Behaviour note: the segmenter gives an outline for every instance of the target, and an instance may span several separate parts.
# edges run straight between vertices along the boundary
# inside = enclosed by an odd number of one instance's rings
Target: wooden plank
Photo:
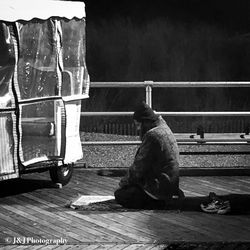
[[[24,236],[19,227],[16,227],[7,223],[6,222],[1,220],[0,226],[0,230],[6,235],[8,236],[3,240],[8,241],[8,245],[9,244],[9,240],[12,244],[13,237],[20,237]]]
[[[100,188],[103,187],[102,183],[103,183],[107,184],[105,186],[106,189],[108,187],[113,188],[117,185],[118,185],[120,177],[119,179],[117,179],[105,176],[101,176],[97,175],[96,171],[91,172],[89,171],[85,171],[81,169],[78,170],[78,175],[76,176],[75,177],[76,180],[81,181],[85,183],[90,183],[93,185],[100,187]]]
[[[1,248],[5,250],[12,250],[16,248],[16,246],[14,245],[0,245],[0,249]]]
[[[118,213],[114,213],[116,214],[112,214],[111,218],[110,216],[111,220],[114,216],[118,219],[114,219],[117,220],[115,221],[119,223],[119,221],[126,221],[126,225],[128,225],[128,218],[127,214],[124,218],[120,217],[118,218],[117,216],[121,215]],[[136,216],[134,216],[131,221],[133,222],[137,222],[137,224],[133,223],[130,226],[134,227],[134,229],[141,231],[141,226],[142,225],[137,225],[138,223],[138,221],[136,221]],[[150,234],[150,238],[152,238],[153,235],[155,237],[157,235],[153,234],[152,236],[152,234],[150,231],[151,236]],[[143,229],[144,235],[145,233],[145,228],[142,227]],[[145,220],[145,219],[144,217],[141,221]],[[104,215],[108,218],[110,218],[106,216],[108,215]],[[103,214],[102,216],[104,216]],[[131,213],[130,214],[131,216]]]
[[[21,216],[18,214],[12,213],[10,217],[9,214],[9,210],[3,209],[5,208],[0,207],[0,218],[1,222],[5,221],[10,225],[14,225],[17,227],[21,228],[21,232],[25,234],[25,236],[34,237],[41,237],[42,235],[45,237],[51,236],[50,235],[46,233],[48,231],[45,231],[45,233],[42,232],[41,229],[37,229],[37,227],[35,227],[33,222],[29,222],[29,219],[26,217]]]
[[[23,236],[27,237],[31,237],[33,236],[34,238],[39,237],[47,238],[52,236],[56,237],[60,237],[60,234],[57,234],[52,230],[39,224],[39,219],[33,215],[27,213],[23,213],[23,211],[27,211],[27,209],[23,208],[20,210],[16,209],[12,210],[17,213],[16,214],[12,215],[18,222],[20,230],[23,232]],[[33,228],[33,233],[32,233],[31,229]],[[5,208],[9,208],[7,207],[5,206]]]
[[[167,248],[169,246],[166,244],[158,244],[160,245],[157,244],[155,245],[149,246],[149,248],[145,248],[145,250],[147,249],[150,250],[163,250]],[[144,250],[143,248],[142,250]]]
[[[148,240],[148,238],[140,235],[136,232],[131,230],[125,229],[127,228],[123,225],[121,225],[118,223],[113,222],[108,219],[102,218],[100,218],[99,214],[93,214],[95,213],[89,214],[77,213],[73,211],[72,211],[67,212],[67,213],[77,217],[84,220],[95,223],[96,224],[100,227],[106,228],[110,230],[118,233],[125,236],[125,240],[127,238],[126,242],[131,242],[132,239],[135,242],[139,241],[143,241]]]
[[[196,182],[202,185],[202,187],[207,189],[208,191],[207,195],[208,194],[210,193],[208,192],[214,192],[217,193],[215,192],[219,193],[218,192],[226,194],[224,193],[228,193],[228,189],[224,187],[216,185],[215,183],[207,180],[201,180],[197,179]]]
[[[70,250],[72,249],[72,250],[76,249],[93,250],[99,249],[100,245],[98,242],[98,244],[94,243],[93,243],[86,245],[87,244],[80,245],[79,248],[76,248],[76,246],[71,246]]]
[[[44,245],[29,245],[27,249],[28,250],[38,250],[46,248],[46,246]],[[55,246],[54,246],[55,248],[57,247]]]
[[[76,234],[78,238],[96,240],[96,243],[88,245],[93,248],[103,245],[104,249],[108,245],[111,249],[117,247],[123,249],[136,242],[142,244],[141,249],[155,249],[156,245],[151,244],[153,240],[166,241],[166,239],[177,240],[183,239],[190,241],[195,239],[204,240],[226,239],[227,240],[238,239],[245,240],[250,233],[248,228],[250,219],[249,216],[227,216],[211,215],[195,211],[191,212],[185,211],[180,214],[172,211],[143,211],[115,212],[93,211],[82,211],[72,210],[64,208],[65,203],[75,196],[78,193],[107,195],[105,194],[113,194],[114,189],[118,186],[119,178],[103,177],[91,172],[77,170],[77,174],[68,185],[60,189],[55,189],[47,187],[10,197],[4,197],[3,202],[7,201],[8,208],[0,205],[0,214],[3,210],[3,216],[0,215],[0,226],[1,220],[9,222],[10,227],[7,235],[15,231],[11,224],[16,218],[20,225],[20,228],[16,228],[19,232],[22,223],[29,225],[26,230],[30,232],[34,222],[34,233],[38,233],[41,226],[46,234],[51,235],[47,228],[60,236],[62,234],[58,228],[54,228],[54,224],[62,229],[66,227],[70,233]],[[211,186],[220,193],[227,193],[225,191],[231,179],[231,191],[241,191],[243,185],[246,192],[248,188],[246,178],[242,177],[239,179],[235,177],[224,179],[217,178],[189,177],[185,177],[181,179],[181,184],[191,196],[208,196],[208,187]],[[64,248],[81,249],[82,245],[64,246]],[[47,174],[39,175],[39,179],[47,179]],[[37,223],[41,220],[50,220],[50,223]],[[10,220],[6,217],[9,215],[14,215]],[[78,241],[73,237],[71,241],[75,243]],[[36,174],[31,177],[36,179]],[[103,238],[99,237],[101,234]]]
[[[59,245],[54,249],[59,250],[67,250],[71,249],[72,246],[77,246],[75,245],[70,245],[66,244],[68,245]]]
[[[128,227],[132,229],[132,230],[136,230],[142,232],[140,233],[149,234],[147,235],[151,237],[150,238],[157,236],[153,234],[152,233],[151,231],[147,232],[146,231],[144,227],[142,230],[141,225],[137,225],[138,223],[138,221],[135,225],[135,223],[130,223],[128,226],[128,220],[126,221],[127,227]],[[112,213],[111,216],[110,216],[106,214],[101,214],[101,216],[113,221],[119,224],[122,224],[123,219],[129,219],[127,218],[122,218],[122,215],[119,214],[119,215],[116,213]],[[136,221],[134,216],[131,221],[132,222]],[[116,217],[115,218],[115,219],[112,218]],[[144,222],[143,226],[145,224]],[[140,222],[142,222],[141,220]]]
[[[198,185],[195,180],[192,179],[188,177],[182,177],[184,178],[180,178],[180,188],[186,191],[189,197],[190,196],[203,196],[207,194],[207,190],[204,191],[204,190],[201,185]]]
[[[47,250],[54,249],[52,250],[57,249],[61,249],[61,246],[53,245],[47,245],[43,247],[45,248],[43,249],[47,249],[45,250],[49,249]]]
[[[6,231],[1,230],[0,235],[0,246],[2,244],[6,244],[6,241],[9,236],[8,232]],[[0,220],[0,226],[1,224],[1,218]]]
[[[28,249],[29,246],[23,245],[15,245],[15,248],[13,248],[19,250],[22,249],[20,250],[26,249],[24,250]]]
[[[75,245],[71,245],[69,249],[72,250],[82,250],[82,249],[86,250],[84,249],[89,250],[98,250],[101,245],[101,243],[97,243],[93,244],[86,245],[86,244]]]
[[[48,215],[48,216],[52,216],[56,219],[60,219],[69,224],[68,226],[71,226],[72,224],[77,227],[81,229],[81,235],[87,239],[91,239],[90,236],[83,234],[87,232],[91,232],[91,235],[96,237],[92,237],[92,241],[96,241],[97,237],[100,241],[101,239],[105,240],[110,239],[117,241],[118,240],[124,240],[124,237],[112,231],[107,230],[107,228],[100,227],[100,228],[95,224],[94,223],[90,223],[87,221],[81,221],[73,216],[68,214],[66,209],[65,211],[65,208],[63,211],[56,209],[52,211],[52,215]],[[35,199],[41,199],[36,197],[37,198],[32,197]]]
[[[194,240],[197,238],[211,240],[215,240],[218,238],[218,234],[215,235],[214,230],[214,228],[210,230],[209,228],[203,227],[198,227],[194,222],[198,219],[193,216],[192,217],[190,212],[187,214],[190,216],[186,216],[186,213],[162,213],[157,216],[149,211],[144,211],[143,213],[149,214],[150,213],[152,217],[153,222],[154,221],[158,219],[159,223],[163,225],[165,224],[167,228],[168,226],[172,224],[176,227],[173,227],[172,231],[177,237],[179,236],[178,240],[187,240],[188,237],[190,240]],[[185,230],[180,235],[179,232],[181,230],[183,230],[183,227]]]
[[[118,243],[120,244],[115,244],[114,246],[109,249],[111,250],[122,250],[130,245],[128,244],[122,244]]]
[[[229,240],[233,238],[245,241],[248,236],[248,232],[243,229],[242,231],[235,230],[236,226],[229,225],[231,220],[228,221],[228,217],[224,216],[203,213],[189,212],[187,213],[179,213],[181,214],[174,213],[170,215],[166,213],[162,216],[162,220],[174,224],[179,227],[185,227],[191,231],[198,233],[203,234],[209,239],[218,240]],[[242,224],[238,223],[237,228],[239,228]]]
[[[72,195],[71,189],[67,187],[64,187],[61,193],[55,194],[56,193],[48,190],[49,195],[53,200],[57,195],[57,199],[60,204],[64,204],[72,198],[77,197],[78,194],[87,194],[110,195],[114,194],[109,191],[107,191],[105,186],[102,186],[102,188],[98,188],[91,183],[85,183],[85,182],[81,184],[81,189],[76,190],[79,192],[75,192],[75,195]]]
[[[29,207],[30,210],[33,210],[37,212],[36,217],[42,220],[45,218],[50,221],[51,225],[57,225],[61,227],[62,228],[66,228],[70,227],[71,228],[71,232],[80,236],[77,238],[79,238],[83,239],[83,235],[85,240],[86,241],[96,241],[97,237],[101,240],[108,240],[107,236],[104,234],[98,233],[98,231],[94,230],[91,228],[84,227],[84,225],[79,223],[75,221],[70,220],[64,217],[59,215],[52,212],[48,212],[44,210],[30,204],[28,205],[24,205],[25,207]]]
[[[100,180],[96,180],[95,179],[92,175],[91,178],[90,176],[91,180],[84,180],[82,186],[82,188],[88,187],[92,187],[93,191],[95,191],[99,193],[103,193],[101,194],[106,195],[104,194],[108,195],[113,194],[115,189],[114,187],[109,187],[107,183],[107,186],[105,185],[106,183],[100,183],[99,184]],[[96,182],[96,183],[92,183],[95,181],[96,181]],[[97,182],[97,181],[98,181],[98,184]]]
[[[215,191],[226,194],[231,192],[238,193],[246,193],[248,192],[243,192],[238,186],[238,188],[231,182],[232,178],[228,178],[227,181],[223,180],[225,178],[221,178],[219,179],[215,177],[211,178],[205,177],[207,178],[200,179],[202,178],[197,178],[195,181],[203,186],[204,190],[205,188],[210,192],[212,191],[217,192]]]
[[[204,213],[203,218],[207,220],[207,227],[211,228],[216,227],[217,224],[218,226],[218,230],[222,231],[223,235],[226,235],[230,240],[230,237],[238,239],[242,239],[244,242],[244,239],[249,238],[248,235],[250,235],[250,229],[249,224],[250,226],[250,220],[249,216],[244,216],[244,218],[240,219],[243,216],[238,216],[230,215],[230,219],[228,219],[228,216],[213,215]],[[235,228],[239,228],[242,230],[235,230]]]
[[[79,238],[79,236],[69,231],[62,228],[58,225],[56,225],[52,224],[45,219],[42,220],[37,218],[36,216],[29,213],[28,212],[29,209],[26,208],[21,205],[15,205],[15,207],[8,205],[4,204],[6,205],[2,205],[4,209],[5,208],[8,209],[17,214],[20,216],[26,217],[28,219],[36,223],[42,227],[50,233],[51,233],[51,237],[53,236],[56,238],[61,236],[64,238],[76,240],[80,239]],[[7,200],[7,198],[4,199]],[[25,236],[27,235],[22,235]]]
[[[130,244],[130,245],[124,248],[123,250],[134,250],[141,249],[146,245],[144,244]]]
[[[126,223],[126,227],[131,233],[132,231],[134,232],[141,235],[145,236],[148,241],[153,240],[158,236],[157,233],[154,232],[147,227],[147,216],[143,216],[145,220],[135,220],[140,212],[136,212],[132,214],[136,215],[131,217],[126,216],[122,213],[102,214],[102,218],[104,218],[108,220],[118,224],[122,226],[120,227],[124,226],[125,221]]]
[[[203,190],[204,191],[200,190],[199,189],[201,189],[198,184],[196,189],[195,187],[196,192],[198,190],[199,190],[200,193],[194,192],[190,191],[192,192],[188,191],[188,195],[190,195],[190,194],[198,196],[199,195],[203,195],[207,196],[208,194],[208,192]],[[195,178],[194,180],[190,182],[191,183],[186,186],[191,187],[193,186],[191,185],[195,185],[192,183],[195,183]],[[185,189],[184,189],[185,191],[187,190]],[[181,185],[182,187],[182,182]]]
[[[245,193],[249,194],[250,192],[250,186],[246,183],[245,185],[240,181],[238,176],[234,176],[230,177],[224,176],[226,177],[220,178],[215,176],[213,179],[214,183],[216,183],[216,185],[223,185],[225,187],[230,188],[234,188],[229,191],[233,191],[242,194],[242,193],[245,194]],[[250,181],[250,178],[249,176],[249,181]],[[247,179],[246,177],[245,179]]]
[[[99,244],[97,249],[100,250],[108,250],[114,246],[116,244],[112,243],[103,243]]]
[[[111,231],[111,232],[105,228],[98,228],[96,224],[87,222],[88,221],[82,221],[77,218],[73,216],[68,214],[66,209],[66,211],[54,211],[54,213],[53,214],[58,217],[62,215],[63,218],[68,218],[73,222],[71,223],[78,225],[76,224],[77,222],[79,223],[79,227],[83,227],[83,225],[84,225],[89,228],[94,228],[94,230],[96,238],[101,234],[102,235],[108,236],[114,240],[124,240],[124,238],[122,235],[116,234],[116,232]],[[126,239],[127,241],[127,238]]]
[[[46,190],[46,194],[42,191],[35,191],[31,194],[27,193],[22,194],[22,196],[33,200],[33,202],[37,202],[41,208],[59,208],[57,207],[61,205],[59,204],[65,204],[66,199],[62,199],[60,194],[59,193],[55,193],[55,191]],[[45,199],[43,198],[48,197]],[[54,202],[57,201],[57,203]],[[55,199],[56,197],[56,201]]]
[[[177,212],[169,211],[156,211],[158,212],[151,210],[153,211],[145,211],[141,212],[147,214],[149,219],[147,221],[148,225],[150,225],[151,230],[156,232],[159,236],[155,238],[155,243],[159,243],[166,242],[167,239],[170,239],[175,238],[175,240],[196,240],[197,238],[204,239],[208,239],[207,234],[207,232],[203,232],[194,228],[188,227],[183,223],[175,219],[172,223],[171,218],[175,216],[175,214],[179,214]],[[171,219],[169,221],[168,218],[170,218]]]
[[[237,180],[243,183],[246,183],[247,185],[250,184],[250,178],[248,179],[241,177],[243,178],[237,177]]]

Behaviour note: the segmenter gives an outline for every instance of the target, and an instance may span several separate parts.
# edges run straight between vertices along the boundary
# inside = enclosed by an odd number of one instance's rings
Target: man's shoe
[[[201,204],[200,206],[202,210],[203,211],[207,213],[216,213],[218,212],[220,207],[220,203],[217,201],[213,201],[207,204]]]
[[[211,192],[209,195],[211,202],[207,204],[201,204],[201,207],[202,211],[207,212],[205,213],[210,213],[225,214],[230,212],[231,211],[231,207],[229,201],[224,201],[217,196],[216,194]]]
[[[217,213],[218,214],[223,214],[221,215],[226,214],[230,212],[231,212],[231,207],[229,201],[224,201]]]

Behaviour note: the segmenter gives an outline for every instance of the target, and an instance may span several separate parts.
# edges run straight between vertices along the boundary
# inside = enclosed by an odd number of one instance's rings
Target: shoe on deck
[[[231,207],[229,201],[224,201],[217,213],[218,214],[226,214],[230,212],[231,212]]]
[[[228,214],[231,210],[231,207],[229,201],[224,201],[218,197],[215,193],[211,193],[210,192],[209,197],[211,201],[211,202],[207,204],[201,204],[201,210],[207,213]]]

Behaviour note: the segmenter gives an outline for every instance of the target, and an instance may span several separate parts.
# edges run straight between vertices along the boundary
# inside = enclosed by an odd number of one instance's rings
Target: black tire
[[[72,176],[73,172],[74,164],[63,164],[63,165],[56,167],[54,167],[49,170],[51,179],[54,183],[61,183],[64,187],[64,185],[68,184]]]

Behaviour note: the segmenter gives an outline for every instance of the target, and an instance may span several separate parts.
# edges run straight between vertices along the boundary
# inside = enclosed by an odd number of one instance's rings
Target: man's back
[[[147,158],[147,162],[148,168],[145,172],[146,176],[144,189],[158,198],[160,198],[158,194],[159,193],[164,196],[164,191],[167,196],[170,190],[159,190],[162,183],[159,182],[164,182],[164,178],[162,178],[162,174],[166,174],[169,178],[171,189],[171,193],[176,194],[179,188],[179,151],[177,143],[173,133],[169,127],[163,119],[161,117],[155,122],[154,127],[147,132],[143,137],[142,146],[139,150],[141,155],[147,154],[150,152],[151,157]],[[137,155],[136,155],[134,164],[136,164]],[[141,158],[141,156],[138,157]]]

